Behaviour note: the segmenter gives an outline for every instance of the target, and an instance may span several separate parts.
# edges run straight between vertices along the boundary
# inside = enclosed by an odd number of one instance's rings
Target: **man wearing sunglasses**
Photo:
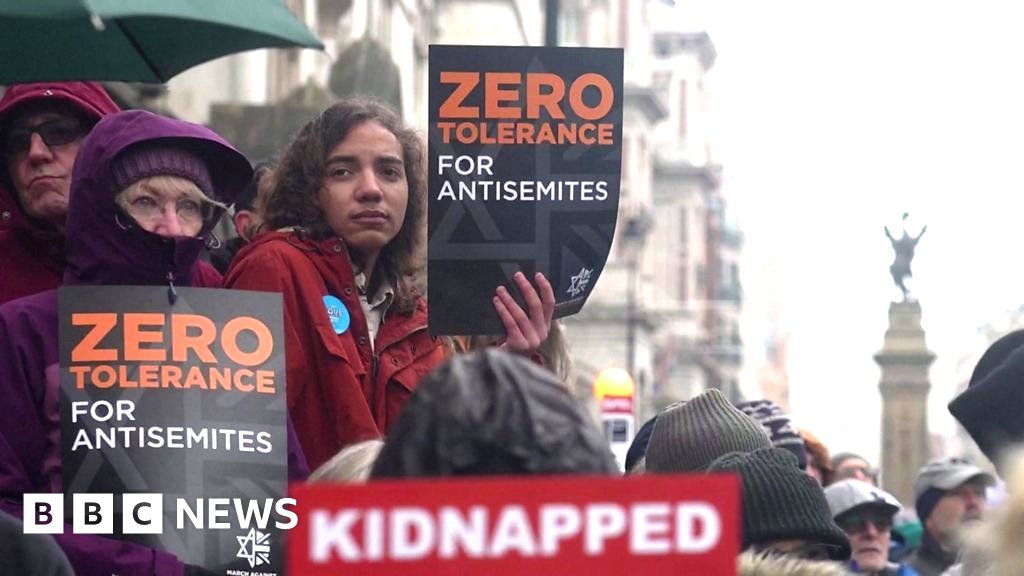
[[[65,82],[11,85],[0,100],[0,149],[4,160],[0,167],[0,252],[3,256],[3,264],[0,268],[0,304],[24,296],[55,288],[61,284],[64,267],[64,227],[72,173],[80,142],[99,119],[120,110],[100,84],[89,82]]]
[[[918,576],[917,572],[910,567],[888,562],[891,531],[894,516],[902,509],[899,502],[890,494],[865,481],[846,478],[825,488],[825,495],[836,524],[848,535],[851,549],[850,568],[856,573],[877,576]]]

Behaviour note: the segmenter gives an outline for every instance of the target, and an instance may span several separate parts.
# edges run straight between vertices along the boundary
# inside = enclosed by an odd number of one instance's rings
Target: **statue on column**
[[[909,216],[908,212],[902,214],[903,232],[901,238],[895,239],[886,225],[885,230],[886,235],[890,241],[895,253],[894,261],[890,267],[890,272],[894,282],[902,293],[904,302],[910,301],[910,292],[904,282],[906,278],[912,277],[911,266],[915,251],[916,245],[927,229],[927,224],[923,227],[916,237],[909,234],[906,227],[906,222]]]

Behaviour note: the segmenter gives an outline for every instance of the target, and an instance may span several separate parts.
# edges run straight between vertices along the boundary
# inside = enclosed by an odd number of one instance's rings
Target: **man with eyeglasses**
[[[841,452],[833,456],[831,462],[833,473],[833,482],[848,479],[857,479],[877,486],[878,482],[878,472],[870,465],[866,459],[859,455],[851,452]]]
[[[964,458],[952,457],[930,461],[920,471],[914,485],[916,511],[924,529],[920,548],[908,558],[907,563],[918,571],[921,576],[939,576],[957,562],[962,547],[965,528],[975,522],[981,520],[987,509],[986,489],[995,483],[994,477]]]
[[[64,268],[64,228],[72,173],[79,145],[84,137],[102,117],[120,110],[100,84],[89,82],[21,84],[9,87],[0,101],[0,142],[4,161],[0,166],[0,254],[4,258],[0,270],[0,304],[24,296],[55,288],[61,284]]]
[[[867,482],[855,479],[845,479],[828,486],[824,492],[835,521],[848,536],[851,549],[850,569],[856,573],[877,576],[917,576],[917,572],[909,567],[889,562],[890,539],[894,516],[902,509],[895,497]]]

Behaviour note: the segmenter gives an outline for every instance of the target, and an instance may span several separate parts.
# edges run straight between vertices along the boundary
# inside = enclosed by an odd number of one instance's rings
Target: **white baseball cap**
[[[967,459],[960,457],[947,457],[930,461],[920,470],[914,484],[915,499],[919,499],[928,488],[937,488],[944,491],[954,489],[968,481],[977,478],[981,480],[987,487],[995,484],[995,478],[991,474],[976,466]]]
[[[896,498],[887,492],[865,481],[854,479],[847,479],[835,483],[823,489],[833,518],[837,518],[841,515],[861,507],[875,507],[883,509],[890,515],[894,515],[903,508]]]

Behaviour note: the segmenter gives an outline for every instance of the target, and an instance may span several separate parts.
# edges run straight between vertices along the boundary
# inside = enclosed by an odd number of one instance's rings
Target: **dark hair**
[[[234,203],[234,208],[236,212],[239,210],[254,210],[256,199],[263,185],[264,179],[268,174],[272,173],[277,164],[277,158],[271,157],[257,161],[253,166],[253,176],[249,183],[242,190],[239,194]]]
[[[393,133],[400,143],[408,188],[408,200],[404,221],[397,235],[382,249],[377,261],[376,277],[385,276],[395,289],[395,306],[398,311],[410,312],[415,305],[413,282],[411,278],[421,266],[423,234],[421,228],[426,206],[426,181],[425,160],[422,140],[414,130],[405,127],[396,113],[382,103],[366,99],[346,99],[333,104],[304,126],[287,148],[274,172],[274,185],[264,206],[265,227],[271,229],[290,227],[302,228],[318,240],[334,236],[318,200],[318,194],[324,180],[326,160],[331,150],[357,126],[366,122],[373,122]]]
[[[822,486],[827,486],[832,483],[833,471],[827,446],[816,436],[812,433],[803,428],[798,431],[804,441],[808,454],[808,466],[816,468],[821,478],[820,479]]]

